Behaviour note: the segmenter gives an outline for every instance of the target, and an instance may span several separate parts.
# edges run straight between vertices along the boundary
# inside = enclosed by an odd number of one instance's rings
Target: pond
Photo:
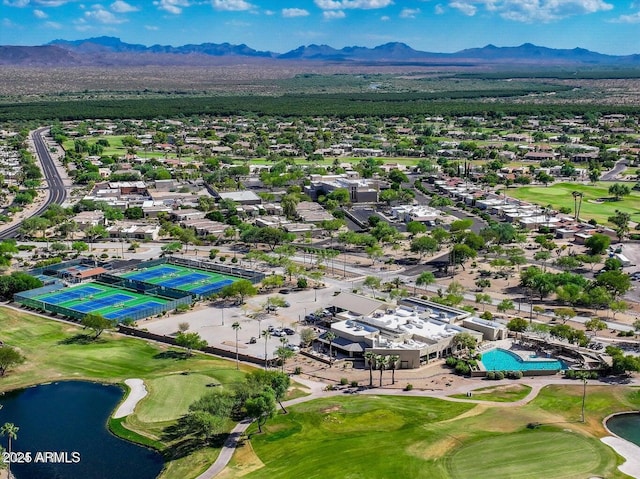
[[[12,464],[11,469],[16,479],[152,479],[157,477],[163,468],[163,459],[159,453],[118,438],[110,433],[106,426],[108,419],[122,398],[123,392],[120,387],[87,382],[72,381],[48,384],[7,393],[0,397],[0,425],[10,421],[18,427],[17,439],[12,442],[12,451],[32,454],[30,459],[22,458],[24,464]],[[2,436],[0,444],[7,448],[7,438]],[[45,455],[53,452],[68,454]]]
[[[606,425],[609,430],[620,437],[639,446],[640,446],[640,414],[621,414],[610,417],[606,422]]]

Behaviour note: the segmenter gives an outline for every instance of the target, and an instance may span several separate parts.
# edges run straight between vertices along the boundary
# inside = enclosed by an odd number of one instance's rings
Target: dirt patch
[[[264,464],[255,453],[253,449],[250,441],[245,441],[242,445],[237,448],[233,457],[233,463],[218,474],[216,477],[222,479],[230,479],[242,477],[252,472],[264,467]]]
[[[407,448],[406,452],[412,456],[426,460],[433,460],[441,458],[450,451],[460,445],[460,439],[449,436],[433,443],[429,441],[422,441],[414,443]]]
[[[448,419],[440,422],[445,423],[450,422],[457,421],[461,419],[477,416],[483,413],[490,407],[484,404],[479,404],[473,408],[453,418]]]
[[[343,408],[339,405],[335,405],[321,410],[322,413],[327,414],[340,411]]]

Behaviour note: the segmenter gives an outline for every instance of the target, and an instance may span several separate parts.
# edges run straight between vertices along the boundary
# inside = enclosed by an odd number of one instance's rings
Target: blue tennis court
[[[173,264],[162,264],[143,269],[122,274],[118,276],[133,280],[152,284],[163,287],[184,291],[201,296],[208,296],[218,292],[226,286],[239,280],[240,278],[231,275]]]
[[[234,281],[230,279],[224,279],[224,280],[211,284],[200,286],[189,291],[197,294],[205,296],[219,291],[226,286],[233,283]]]
[[[115,305],[119,303],[123,303],[135,299],[135,297],[123,294],[115,294],[102,299],[91,299],[90,301],[78,304],[70,308],[81,312],[90,312]]]
[[[191,274],[166,280],[161,280],[156,283],[157,284],[168,287],[175,288],[185,285],[208,279],[209,277],[208,275],[197,273],[193,273]]]
[[[133,316],[131,315],[136,312],[142,311],[159,306],[162,306],[162,304],[154,301],[149,301],[139,305],[133,306],[109,313],[105,314],[105,317],[109,319],[120,319]]]
[[[97,288],[90,286],[82,286],[84,287],[74,288],[71,290],[66,291],[62,293],[58,293],[47,297],[46,301],[51,304],[59,304],[74,300],[83,298],[93,294],[98,294],[103,292],[102,289]]]
[[[160,267],[132,273],[126,275],[127,278],[136,280],[141,281],[145,281],[156,278],[175,273],[179,270],[168,266],[162,266]]]

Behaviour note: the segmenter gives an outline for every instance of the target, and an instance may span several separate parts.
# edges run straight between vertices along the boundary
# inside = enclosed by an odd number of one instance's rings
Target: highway
[[[41,204],[39,208],[30,214],[29,217],[39,216],[52,204],[62,204],[66,198],[66,190],[62,179],[51,156],[46,143],[43,137],[49,127],[43,127],[33,132],[32,136],[36,152],[42,167],[42,171],[48,186],[48,194],[46,200]],[[0,232],[0,239],[5,239],[14,237],[18,234],[22,222],[19,222]]]

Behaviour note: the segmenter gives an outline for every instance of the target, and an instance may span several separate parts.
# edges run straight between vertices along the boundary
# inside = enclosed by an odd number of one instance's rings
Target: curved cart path
[[[450,394],[464,394],[480,387],[478,381],[474,380],[466,381],[454,388],[443,391],[405,391],[397,389],[379,389],[375,388],[358,391],[357,394],[376,395],[430,397],[456,402],[465,402],[500,407],[516,407],[526,404],[534,399],[543,387],[554,384],[567,384],[569,380],[558,378],[534,378],[517,383],[530,386],[531,390],[525,398],[512,402],[503,402],[483,401],[470,398],[450,398]],[[251,424],[252,420],[246,420],[239,423],[232,431],[215,462],[196,479],[212,479],[227,466],[238,444],[240,438]],[[622,439],[610,437],[602,440],[618,453],[627,459],[627,462],[620,467],[625,473],[635,478],[640,479],[640,461],[631,451],[640,450],[638,447]],[[344,395],[345,390],[338,390],[326,391],[326,384],[307,379],[296,377],[295,381],[310,389],[310,395],[283,402],[284,408],[297,404],[321,398]],[[490,384],[495,386],[513,384],[513,380],[494,381]],[[638,384],[637,380],[633,379],[631,384]],[[633,446],[638,449],[632,449],[629,445]]]

